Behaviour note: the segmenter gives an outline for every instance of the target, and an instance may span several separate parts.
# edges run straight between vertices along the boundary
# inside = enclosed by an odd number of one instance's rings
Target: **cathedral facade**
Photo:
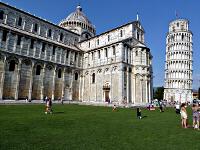
[[[189,21],[185,19],[179,19],[172,21],[169,26],[169,31],[167,35],[166,42],[166,53],[165,74],[165,80],[164,99],[165,99],[169,101],[174,101],[178,102],[183,103],[183,102],[192,101],[192,59],[193,55],[192,46],[193,45],[192,38],[192,33],[189,29]]]
[[[40,100],[47,96],[55,100],[62,98],[67,101],[76,101],[94,103],[101,103],[138,104],[150,102],[152,98],[152,56],[149,48],[145,46],[144,34],[144,30],[139,20],[134,21],[97,35],[95,28],[85,15],[80,5],[65,19],[64,19],[57,25],[6,4],[0,2],[0,99],[4,100],[8,99],[19,100],[27,98],[34,100]]]

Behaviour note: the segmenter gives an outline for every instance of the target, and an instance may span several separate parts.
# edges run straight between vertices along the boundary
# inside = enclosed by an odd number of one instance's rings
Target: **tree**
[[[154,99],[162,100],[163,98],[164,91],[164,87],[162,86],[163,87],[158,87],[155,91],[154,95]]]

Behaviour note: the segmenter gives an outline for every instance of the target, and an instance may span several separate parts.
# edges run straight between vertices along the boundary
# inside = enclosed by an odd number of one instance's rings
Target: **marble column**
[[[55,96],[54,91],[55,93],[55,84],[56,70],[57,68],[56,65],[53,71],[55,71],[53,73],[53,77],[52,90],[52,100],[54,100]]]
[[[148,99],[149,101],[147,102],[151,102],[151,92],[150,79],[148,82],[148,91],[149,95],[148,93],[149,98]]]
[[[128,51],[127,46],[124,46],[124,50],[125,58],[125,62],[128,63],[127,61],[128,57],[128,55],[127,57]]]
[[[4,24],[8,24],[7,23],[8,14],[5,14]]]
[[[89,75],[89,88],[88,86],[89,90],[89,93],[92,93],[90,92],[92,92],[91,87],[91,78],[92,76],[90,71],[88,77]],[[90,96],[91,95],[89,94],[89,102],[91,101]]]
[[[141,100],[140,101],[142,104],[143,100],[143,79],[140,79],[140,88],[141,94],[140,92],[141,96],[140,94]]]
[[[119,52],[120,60],[118,61],[124,61],[124,47],[123,43],[119,43],[119,48],[120,54]]]
[[[32,90],[33,78],[34,66],[34,62],[32,62],[31,70],[31,74],[30,77],[31,75],[30,79],[29,88],[29,92],[28,99],[31,100],[32,98]]]
[[[9,31],[7,35],[6,41],[5,44],[6,42],[5,46],[5,50],[8,51],[9,51],[8,48],[9,44],[9,40],[12,35],[11,36],[11,31]],[[17,34],[16,37],[15,35],[16,39],[14,42],[15,44],[14,45],[18,44],[17,43]],[[16,50],[16,46],[14,46],[15,48]]]
[[[63,51],[63,56],[64,54],[63,58],[64,56],[64,64],[66,64],[66,59],[67,61],[66,54],[67,56],[66,52]]]
[[[79,87],[78,85],[79,91],[79,101],[83,100],[82,99],[82,90],[83,78],[83,74],[80,75]]]
[[[62,78],[62,97],[65,98],[65,92],[64,94],[65,90],[65,74],[66,68],[63,69]],[[64,99],[63,98],[63,100],[64,100]]]
[[[145,102],[148,103],[148,82],[146,78],[145,82],[146,90],[145,88],[146,92]]]
[[[110,103],[111,103],[113,98],[113,94],[112,81],[112,73],[114,68],[112,66],[110,74],[110,97],[109,95],[110,99]]]
[[[133,83],[131,87],[132,87],[132,103],[134,103],[135,105],[136,99],[136,90],[135,92],[136,88],[136,78],[134,74],[133,75],[133,82],[131,83]]]
[[[16,83],[15,94],[14,98],[16,99],[14,100],[18,100],[18,98],[19,86],[20,80],[21,66],[22,61],[21,63],[22,60],[21,59],[17,60],[19,61],[17,70]]]
[[[22,54],[22,50],[25,38],[26,37],[21,37],[21,42],[19,46],[20,48],[20,54],[23,55],[25,54]],[[28,49],[26,52],[26,56],[28,51]]]
[[[41,82],[42,82],[40,95],[40,99],[43,100],[44,96],[44,80],[45,74],[46,64],[44,64],[42,71],[42,78],[41,76],[42,80]]]
[[[97,83],[98,85],[97,80],[97,73],[95,73],[95,84],[94,82],[95,86],[95,102],[97,102]]]
[[[129,90],[129,85],[130,87],[129,83],[130,85],[129,80],[129,68],[127,67],[126,73],[127,79],[126,77],[127,81],[125,82],[127,82],[126,86],[127,98],[127,105],[129,102],[130,97],[129,93],[130,95]]]
[[[123,66],[121,66],[121,68],[119,70],[119,92],[118,90],[119,96],[119,103],[123,103],[124,97],[124,91],[123,93],[124,89],[124,77]]]
[[[2,58],[4,65],[3,64],[3,68],[2,72],[3,70],[2,75],[0,81],[1,85],[0,86],[0,100],[3,99],[3,88],[4,84],[5,72],[6,60],[6,56]],[[0,59],[1,59],[1,58],[0,57]]]
[[[69,51],[68,56],[68,64],[70,67],[71,63],[71,51]]]

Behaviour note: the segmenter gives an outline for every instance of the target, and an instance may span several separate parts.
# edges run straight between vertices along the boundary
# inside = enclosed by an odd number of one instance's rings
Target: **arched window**
[[[18,26],[21,26],[22,24],[22,19],[23,18],[19,17],[18,22]]]
[[[181,30],[184,30],[184,25],[181,25]]]
[[[58,71],[58,78],[61,78],[62,76],[62,74],[60,73],[62,73],[60,68]]]
[[[53,45],[53,50],[52,54],[55,55],[56,47],[57,46]]]
[[[42,52],[46,52],[45,51],[46,44],[44,43],[42,43]]]
[[[108,52],[106,47],[105,50],[105,57],[108,57]]]
[[[116,53],[116,49],[114,45],[113,47],[113,55],[117,54]]]
[[[4,16],[4,11],[1,10],[0,13],[0,19],[3,20]]]
[[[63,41],[63,33],[61,33],[60,36],[60,41]]]
[[[92,83],[95,83],[95,73],[93,73],[92,76]]]
[[[136,50],[135,55],[138,56],[138,51],[137,52]]]
[[[139,41],[140,36],[138,32],[137,33],[137,38]]]
[[[108,41],[110,41],[110,35],[108,35],[107,39],[108,37]]]
[[[2,41],[6,41],[7,39],[7,37],[8,31],[4,30],[3,29]]]
[[[51,37],[52,33],[52,30],[50,28],[48,31],[48,37]]]
[[[120,37],[124,36],[123,35],[123,31],[121,29],[120,31]]]
[[[76,71],[75,76],[75,80],[78,80],[78,73]]]
[[[39,64],[36,68],[36,75],[40,75],[41,71],[41,66]]]
[[[88,34],[85,34],[85,38],[88,39],[89,38]]]
[[[182,34],[182,42],[184,39],[184,34]]]
[[[34,25],[34,31],[37,32],[38,30],[38,24],[36,22]]]
[[[15,71],[15,61],[13,60],[11,60],[9,66],[9,71]]]

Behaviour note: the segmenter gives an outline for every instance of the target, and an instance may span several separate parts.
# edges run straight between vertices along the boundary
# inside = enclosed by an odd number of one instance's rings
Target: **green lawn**
[[[142,110],[142,115],[147,116],[141,120],[136,119],[136,112],[132,109],[120,109],[116,112],[112,112],[112,108],[104,107],[85,106],[73,105],[53,105],[54,113],[47,115],[44,112],[44,105],[0,105],[0,150],[8,150],[12,149],[21,150],[74,150],[72,149],[91,150],[103,149],[112,150],[112,149],[119,150],[127,150],[131,149],[136,150],[161,149],[166,150],[182,150],[186,149],[187,150],[200,149],[200,131],[194,130],[192,128],[186,129],[182,129],[180,126],[180,116],[176,115],[173,109],[169,108],[162,114],[158,110],[154,111]],[[191,116],[191,110],[190,112],[190,118],[189,122],[192,123]]]

